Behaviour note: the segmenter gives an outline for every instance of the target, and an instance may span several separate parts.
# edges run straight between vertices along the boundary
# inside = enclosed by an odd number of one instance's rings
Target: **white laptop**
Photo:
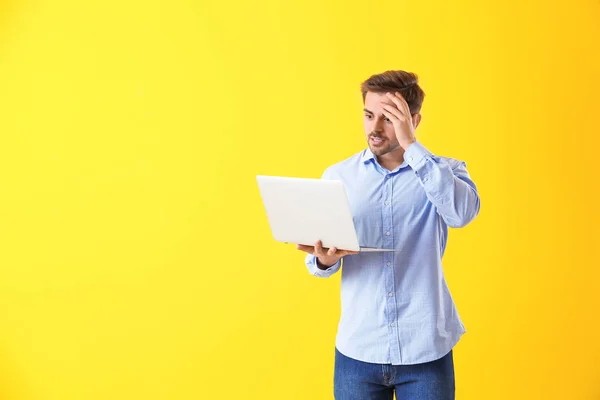
[[[318,240],[322,241],[323,247],[334,247],[338,249],[364,252],[371,251],[396,251],[392,249],[366,247],[360,246],[354,224],[346,191],[342,181],[305,178],[271,176],[257,175],[258,185],[273,236],[276,241],[313,246]]]

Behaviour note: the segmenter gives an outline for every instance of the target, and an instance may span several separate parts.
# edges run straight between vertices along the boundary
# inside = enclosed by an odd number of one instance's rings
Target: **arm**
[[[317,277],[327,278],[339,271],[342,264],[341,257],[337,262],[331,266],[327,267],[319,263],[317,256],[311,254],[307,254],[305,259],[305,263],[308,269],[309,273]]]
[[[334,247],[332,248],[323,248],[320,240],[315,243],[315,246],[296,245],[298,249],[308,253],[305,258],[305,263],[310,274],[319,277],[329,277],[337,272],[343,264],[342,257],[348,254],[358,254],[358,251],[341,250]],[[323,173],[321,179],[331,179],[332,177],[329,167]]]
[[[450,163],[445,160],[434,159],[432,154],[420,142],[414,142],[405,149],[404,157],[420,180],[427,196],[437,209],[438,214],[442,217],[448,226],[455,228],[464,227],[478,215],[480,208],[480,200],[476,186],[470,178],[464,160]]]

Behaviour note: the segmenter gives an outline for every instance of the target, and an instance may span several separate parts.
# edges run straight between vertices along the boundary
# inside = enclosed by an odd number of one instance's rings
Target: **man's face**
[[[365,98],[364,124],[365,132],[369,148],[375,156],[380,156],[398,149],[400,146],[396,136],[393,124],[383,113],[382,103],[385,103],[397,107],[384,93],[377,93],[368,91]]]

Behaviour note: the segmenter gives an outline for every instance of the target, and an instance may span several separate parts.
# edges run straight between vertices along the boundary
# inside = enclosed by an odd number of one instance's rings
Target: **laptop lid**
[[[321,240],[324,247],[335,247],[342,250],[360,251],[358,240],[346,191],[342,182],[338,180],[333,180],[257,175],[257,181],[273,237],[276,241],[314,246],[316,240]]]

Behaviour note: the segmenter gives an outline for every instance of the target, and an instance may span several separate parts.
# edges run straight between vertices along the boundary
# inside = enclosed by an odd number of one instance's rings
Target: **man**
[[[321,178],[342,180],[346,188],[355,225],[361,246],[395,248],[395,252],[362,253],[333,248],[323,248],[320,241],[313,246],[298,245],[297,249],[307,252],[306,262],[309,272],[318,277],[330,277],[343,266],[341,281],[341,313],[335,345],[334,393],[336,400],[367,399],[392,399],[395,391],[397,400],[454,399],[455,385],[452,349],[466,331],[458,314],[445,280],[441,261],[447,242],[448,227],[464,227],[479,214],[480,202],[476,187],[466,169],[466,163],[456,159],[435,155],[416,140],[415,131],[421,120],[420,110],[425,94],[419,86],[417,74],[402,71],[388,71],[372,76],[361,85],[364,105],[364,125],[368,148],[326,169]]]

